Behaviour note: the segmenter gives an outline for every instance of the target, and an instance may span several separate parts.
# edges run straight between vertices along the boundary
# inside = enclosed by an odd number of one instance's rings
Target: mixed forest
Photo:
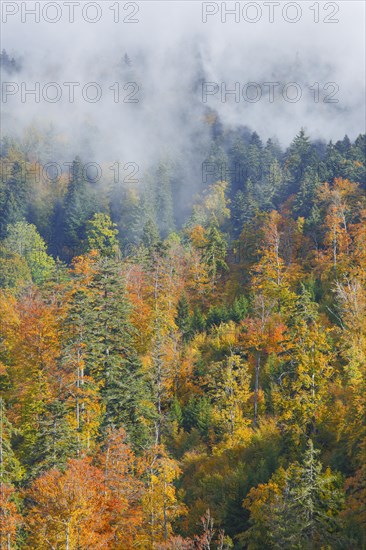
[[[365,135],[328,144],[311,140],[302,129],[285,150],[273,139],[263,143],[260,136],[244,127],[234,129],[223,126],[213,112],[203,121],[212,137],[195,182],[182,181],[184,158],[163,157],[134,183],[117,181],[107,168],[96,182],[84,168],[89,159],[76,157],[62,173],[56,167],[57,136],[29,129],[22,139],[5,137],[1,143],[0,227],[0,549],[118,550],[333,549],[366,549],[366,372],[366,248]],[[49,171],[38,169],[49,162]]]

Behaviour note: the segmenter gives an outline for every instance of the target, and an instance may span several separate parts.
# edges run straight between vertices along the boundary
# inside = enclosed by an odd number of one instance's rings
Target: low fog
[[[298,2],[302,12],[299,21],[292,23],[284,20],[282,13],[284,2],[275,7],[273,23],[269,22],[269,7],[259,1],[263,14],[256,23],[246,22],[241,13],[239,23],[228,13],[226,22],[221,22],[220,3],[212,3],[207,9],[199,2],[151,2],[120,2],[120,22],[114,22],[117,2],[103,2],[99,4],[103,16],[95,23],[84,21],[81,11],[83,1],[75,5],[75,21],[70,24],[68,7],[59,1],[61,19],[54,23],[47,22],[41,15],[39,24],[30,13],[22,23],[22,8],[33,9],[35,2],[3,2],[1,49],[19,61],[21,69],[10,74],[3,71],[3,89],[17,91],[2,100],[2,135],[21,135],[31,125],[44,131],[53,129],[64,151],[98,162],[137,162],[143,170],[153,161],[166,155],[174,155],[190,163],[204,150],[209,132],[206,115],[213,109],[227,127],[246,126],[258,132],[263,140],[276,135],[282,146],[287,146],[302,126],[313,139],[336,140],[347,134],[352,140],[365,130],[365,105],[364,2],[330,2],[326,11],[324,2],[319,4],[319,23],[313,22],[316,15],[311,2]],[[102,91],[102,98],[94,104],[82,98],[82,87],[91,82],[97,83]],[[42,98],[43,86],[55,81],[62,90],[61,100],[53,103]],[[293,81],[301,92],[301,98],[296,103],[284,99],[281,89]],[[244,88],[250,82],[258,84],[263,92],[257,103],[243,99],[243,93],[252,99],[255,88]],[[36,103],[33,95],[21,96],[21,89],[33,89],[37,81],[40,86],[40,102]],[[239,86],[240,99],[229,93],[222,102],[221,84],[229,90]],[[64,82],[76,82],[74,103],[69,102],[69,89]],[[211,94],[202,98],[202,84],[209,81]],[[219,13],[207,16],[207,22],[202,22],[202,10],[215,11]],[[268,82],[276,83],[272,102]],[[95,12],[92,5],[87,12],[92,19]],[[116,87],[119,86],[119,102],[115,102]],[[340,20],[336,23],[325,22],[325,18]],[[227,2],[227,9],[235,7],[235,2]],[[51,99],[56,89],[47,88]],[[123,86],[129,82],[137,83],[123,90]],[[122,22],[126,18],[135,19],[135,23]],[[253,18],[256,12],[248,10],[248,17]],[[8,5],[19,7],[18,13],[6,15],[17,8]],[[297,91],[288,88],[289,98]],[[55,17],[51,6],[48,18]],[[289,8],[289,18],[297,14]],[[138,102],[122,102],[129,97]],[[325,97],[339,102],[324,102]],[[96,91],[89,88],[91,98]]]

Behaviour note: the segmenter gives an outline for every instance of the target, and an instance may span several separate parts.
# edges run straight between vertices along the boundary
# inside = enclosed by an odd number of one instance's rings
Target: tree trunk
[[[258,351],[257,353],[255,371],[255,381],[254,402],[254,417],[253,424],[254,428],[256,428],[258,423],[258,403],[259,383],[260,361],[260,352]]]

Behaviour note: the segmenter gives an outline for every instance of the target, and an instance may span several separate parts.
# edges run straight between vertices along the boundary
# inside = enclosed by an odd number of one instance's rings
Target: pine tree
[[[63,235],[64,243],[70,251],[71,255],[76,255],[82,251],[82,245],[85,239],[86,222],[96,210],[96,200],[94,191],[91,184],[88,180],[80,158],[76,157],[72,164],[71,172],[71,176],[64,202],[63,215]]]
[[[319,177],[316,170],[309,166],[306,170],[301,180],[300,185],[299,191],[297,194],[294,209],[299,216],[308,217],[314,205],[315,200],[317,191],[320,186],[320,182]]]
[[[90,294],[90,285],[96,270],[96,259],[95,252],[89,257],[80,257],[73,261],[73,277],[70,283],[70,289],[67,296],[66,313],[62,327],[63,344],[61,364],[63,379],[63,387],[62,398],[66,408],[67,423],[76,443],[76,451],[77,455],[89,452],[95,447],[105,408],[101,401],[100,391],[102,380],[98,381],[91,375],[88,361],[90,354],[90,334],[94,317]]]
[[[216,225],[212,224],[209,228],[206,234],[207,236],[207,243],[204,249],[204,260],[208,267],[208,269],[212,287],[214,289],[220,274],[228,269],[225,261],[227,250],[227,242],[223,233],[218,229]]]
[[[229,163],[228,158],[223,148],[217,142],[213,142],[208,156],[202,164],[202,188],[204,189],[216,182],[230,181],[232,175],[229,171]]]
[[[51,468],[62,468],[66,463],[68,458],[76,456],[77,450],[77,444],[76,433],[72,430],[67,421],[66,410],[66,403],[60,400],[56,400],[46,405],[44,412],[43,410],[38,419],[38,426],[37,437],[30,452],[34,464],[32,470],[33,476]]]
[[[281,469],[276,472],[268,483],[252,489],[243,504],[251,511],[251,526],[244,536],[248,543],[248,550],[254,550],[260,547],[272,549],[299,549],[314,550],[320,548],[335,548],[338,543],[340,547],[348,547],[341,533],[342,526],[339,514],[343,507],[344,495],[341,476],[333,473],[328,469],[323,473],[321,463],[317,459],[319,451],[314,449],[313,443],[310,439],[301,465],[293,462],[286,471]]]
[[[198,332],[202,332],[205,328],[206,324],[205,322],[205,318],[200,308],[196,306],[193,311],[191,322],[192,331],[195,333]]]
[[[95,274],[90,284],[89,323],[87,331],[88,338],[87,371],[97,382],[102,381],[102,396],[105,402],[106,409],[104,427],[124,427],[131,436],[135,444],[141,444],[146,436],[144,414],[142,402],[145,397],[141,375],[141,366],[133,345],[133,335],[135,330],[130,321],[131,307],[127,299],[125,285],[121,272],[121,266],[118,261],[108,258],[102,258],[98,261]]]
[[[305,133],[303,127],[295,138],[286,152],[285,157],[285,166],[286,186],[282,200],[292,194],[296,194],[299,190],[300,183],[306,169],[313,166],[317,166],[318,160],[316,152],[314,147],[311,143],[309,138]]]
[[[157,214],[157,220],[160,232],[163,238],[167,237],[175,229],[174,216],[172,191],[171,182],[171,170],[169,164],[161,161],[156,172],[156,190],[157,206],[156,210]]]
[[[230,184],[231,196],[233,196],[240,192],[243,192],[245,186],[245,182],[248,176],[247,148],[245,144],[241,138],[236,137],[232,146],[229,152],[230,174]]]
[[[4,399],[0,397],[0,485],[5,484],[11,484],[20,480],[24,474],[24,470],[21,466],[12,448],[12,438],[16,435],[16,431],[7,418]]]
[[[191,332],[191,320],[189,310],[189,306],[186,294],[184,294],[180,299],[177,306],[177,314],[175,320],[176,323],[181,332],[182,332],[183,340],[188,340]]]
[[[280,164],[276,158],[271,163],[269,167],[268,173],[265,180],[262,193],[263,197],[263,202],[267,209],[274,206],[276,202],[277,198],[281,196],[283,184],[283,171]]]
[[[335,145],[335,147],[345,158],[349,158],[349,157],[351,150],[351,143],[349,138],[346,134],[342,141],[337,141]]]
[[[112,221],[117,226],[119,243],[121,248],[123,249],[132,243],[137,244],[141,239],[144,220],[144,211],[142,198],[137,192],[135,188],[126,188],[118,181],[112,189],[109,202],[109,209]]]
[[[147,249],[152,252],[156,249],[160,241],[160,236],[158,228],[156,223],[152,219],[148,219],[145,224],[143,228],[142,238],[142,242]]]
[[[248,171],[247,175],[247,179],[251,179],[255,183],[262,181],[263,171],[262,159],[263,155],[263,145],[261,140],[259,136],[256,132],[253,132],[250,139],[248,147],[247,155]]]
[[[21,519],[16,502],[16,498],[14,483],[20,481],[24,474],[24,471],[16,457],[12,449],[11,440],[14,434],[14,430],[6,416],[4,399],[0,398],[0,548],[9,549],[15,546],[17,530],[21,523]]]
[[[259,209],[257,187],[250,178],[246,182],[246,188],[244,209],[242,213],[242,219],[246,222],[250,221],[255,216]]]
[[[245,193],[240,189],[235,195],[232,203],[231,210],[232,230],[234,238],[238,238],[242,232],[243,226],[247,218],[246,214],[247,200]]]
[[[16,160],[12,165],[9,177],[2,182],[3,192],[0,191],[0,238],[4,238],[7,233],[7,226],[21,221],[26,217],[30,190],[30,182],[25,170],[25,161]]]

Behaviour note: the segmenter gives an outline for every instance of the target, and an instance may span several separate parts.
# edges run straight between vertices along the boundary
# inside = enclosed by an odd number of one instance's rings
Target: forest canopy
[[[232,129],[210,115],[202,123],[209,126],[211,141],[199,170],[203,178],[182,189],[185,159],[163,156],[133,183],[119,181],[101,162],[102,176],[98,181],[84,168],[91,159],[75,156],[65,169],[57,135],[45,135],[33,127],[23,139],[5,137],[1,143],[0,224],[0,548],[161,550],[218,549],[361,549],[366,547],[366,443],[365,404],[366,386],[366,196],[365,135],[327,143],[312,140],[302,128],[285,150],[274,138],[263,143],[260,136],[244,127]],[[7,56],[3,61],[10,71],[17,71],[17,62]]]

